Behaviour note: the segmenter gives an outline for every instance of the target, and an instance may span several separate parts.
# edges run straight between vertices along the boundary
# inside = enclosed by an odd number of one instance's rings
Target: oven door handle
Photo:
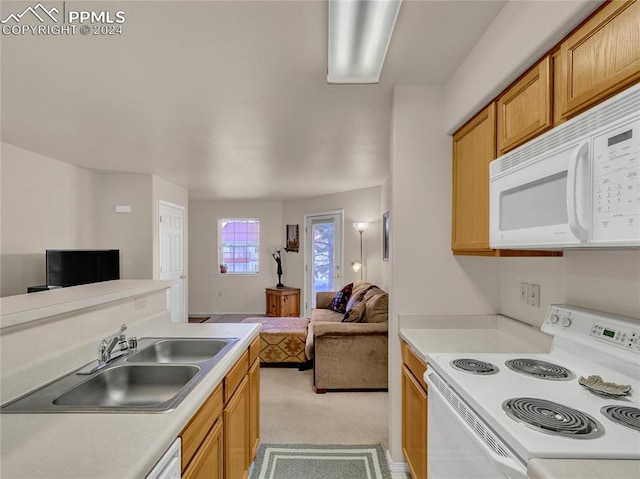
[[[588,231],[581,223],[578,214],[577,190],[579,185],[577,183],[577,173],[581,160],[588,161],[589,147],[589,139],[580,144],[571,154],[569,161],[567,172],[567,192],[566,196],[568,220],[570,229],[574,236],[579,240],[583,242],[588,241]]]
[[[526,467],[513,456],[504,457],[496,453],[480,436],[477,431],[468,424],[442,393],[432,379],[431,376],[437,374],[432,371],[428,371],[425,375],[429,388],[427,393],[430,395],[434,394],[442,401],[451,414],[462,426],[473,439],[494,463],[499,470],[505,474],[508,478],[517,479],[527,479]],[[465,415],[473,417],[475,421],[483,426],[492,437],[492,443],[497,443],[502,449],[507,450],[507,447],[490,430],[471,408],[469,408],[463,400],[446,385],[450,394],[463,404],[467,410]],[[444,382],[438,375],[437,377],[439,381]],[[514,455],[510,450],[509,454]]]

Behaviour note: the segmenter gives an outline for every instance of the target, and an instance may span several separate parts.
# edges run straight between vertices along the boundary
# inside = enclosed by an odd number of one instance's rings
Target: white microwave
[[[499,249],[552,249],[604,247],[640,247],[640,83],[632,87],[491,162],[490,167],[490,246]]]

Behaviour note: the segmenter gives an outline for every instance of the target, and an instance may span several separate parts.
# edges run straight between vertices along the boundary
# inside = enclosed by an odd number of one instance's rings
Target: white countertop
[[[153,467],[208,396],[216,387],[258,334],[260,324],[206,324],[193,324],[175,323],[162,326],[150,332],[149,337],[241,337],[230,351],[178,406],[175,410],[163,413],[125,414],[108,413],[100,414],[71,413],[67,414],[0,414],[1,455],[0,476],[4,479],[23,478],[27,479],[42,478],[53,479],[57,478],[108,479],[143,478]]]
[[[551,338],[539,330],[513,320],[502,318],[501,320],[493,323],[493,327],[488,327],[480,329],[471,329],[466,327],[443,329],[421,328],[400,328],[400,337],[405,340],[412,350],[423,362],[427,363],[427,355],[431,353],[474,353],[497,352],[508,353],[512,352],[525,353],[543,353],[549,351]],[[450,326],[456,324],[451,321]]]

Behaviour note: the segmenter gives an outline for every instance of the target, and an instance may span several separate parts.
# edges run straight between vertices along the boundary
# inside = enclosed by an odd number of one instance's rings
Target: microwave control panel
[[[640,241],[640,118],[595,137],[593,143],[593,208],[592,241],[609,243],[619,241]]]

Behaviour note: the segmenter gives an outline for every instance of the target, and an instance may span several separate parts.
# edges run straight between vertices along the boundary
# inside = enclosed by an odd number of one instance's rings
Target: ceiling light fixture
[[[382,68],[401,4],[401,0],[329,0],[328,49],[328,68],[327,83],[378,83]]]

